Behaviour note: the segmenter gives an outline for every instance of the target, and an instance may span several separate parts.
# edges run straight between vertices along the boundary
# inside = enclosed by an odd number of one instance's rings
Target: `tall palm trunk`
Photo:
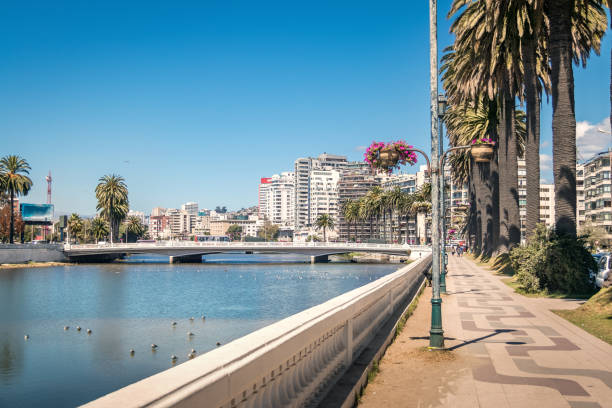
[[[499,207],[498,184],[499,180],[497,158],[494,158],[491,162],[478,164],[478,179],[476,184],[481,187],[480,194],[477,194],[480,215],[479,219],[480,223],[481,252],[482,256],[488,258],[492,256],[497,244],[497,235],[499,231]]]
[[[574,7],[574,0],[548,0],[550,19],[550,48],[553,115],[552,125],[553,133],[553,173],[555,188],[555,227],[558,232],[576,236],[576,127],[574,97],[574,85],[572,59],[571,14]]]
[[[383,240],[385,244],[387,241],[387,225],[386,218],[387,220],[386,213],[387,215],[386,210],[383,210]]]
[[[469,217],[468,234],[470,241],[470,246],[472,250],[479,254],[481,251],[482,246],[480,221],[480,197],[482,185],[478,176],[478,167],[472,159],[470,159],[469,192],[470,200]]]
[[[347,239],[350,243],[350,222],[347,221],[346,223],[347,225]]]
[[[516,133],[514,127],[514,118],[515,114],[514,101],[514,97],[506,92],[501,104],[499,125],[500,129],[498,148],[499,186],[499,238],[497,247],[495,251],[497,254],[506,253],[514,246],[520,243],[520,219],[518,199],[517,149]]]
[[[114,243],[114,226],[113,207],[113,201],[111,196],[110,201],[108,217],[110,230],[110,236],[111,244]]]
[[[540,203],[539,191],[540,187],[540,159],[539,155],[540,145],[540,98],[538,92],[538,82],[536,70],[536,54],[535,41],[532,36],[527,36],[523,50],[525,73],[524,72],[526,104],[526,130],[525,155],[527,184],[526,188],[527,192],[526,197],[526,219],[525,228],[526,238],[531,236],[540,218],[540,213],[539,209]]]
[[[9,239],[9,243],[12,244],[14,243],[14,192],[12,189],[10,192],[10,224]]]

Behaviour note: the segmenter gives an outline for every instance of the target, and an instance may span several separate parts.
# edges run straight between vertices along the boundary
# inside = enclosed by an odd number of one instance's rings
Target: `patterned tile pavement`
[[[474,394],[478,402],[475,406],[473,394],[463,399],[459,394],[455,401],[445,400],[452,405],[490,407],[566,407],[579,408],[612,407],[612,346],[594,337],[551,312],[550,309],[570,308],[577,306],[565,300],[529,298],[516,294],[496,276],[465,257],[449,256],[447,294],[443,298],[443,321],[447,347],[470,357],[471,374],[463,386]]]

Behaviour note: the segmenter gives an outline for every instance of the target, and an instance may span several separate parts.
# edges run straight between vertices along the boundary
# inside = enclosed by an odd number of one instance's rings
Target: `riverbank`
[[[27,262],[29,263],[7,264],[0,264],[0,270],[6,269],[29,268],[49,267],[62,266],[72,266],[76,264],[68,262]]]

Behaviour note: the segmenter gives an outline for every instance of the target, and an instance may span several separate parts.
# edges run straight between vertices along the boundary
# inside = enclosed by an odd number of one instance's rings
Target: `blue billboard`
[[[54,206],[51,204],[36,204],[20,203],[20,209],[21,215],[24,222],[35,222],[48,223],[52,222],[54,213]]]

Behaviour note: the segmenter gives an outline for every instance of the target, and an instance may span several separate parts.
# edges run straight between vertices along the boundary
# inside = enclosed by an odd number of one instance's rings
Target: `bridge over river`
[[[73,261],[96,261],[111,260],[126,254],[157,254],[170,256],[170,263],[179,262],[202,262],[202,255],[232,252],[255,253],[287,253],[307,255],[311,257],[311,262],[326,262],[329,255],[343,254],[353,252],[376,253],[392,255],[418,257],[431,253],[431,247],[403,244],[392,244],[317,242],[202,242],[180,241],[161,241],[153,243],[89,244],[81,245],[74,245],[66,244],[64,248],[64,254]]]

